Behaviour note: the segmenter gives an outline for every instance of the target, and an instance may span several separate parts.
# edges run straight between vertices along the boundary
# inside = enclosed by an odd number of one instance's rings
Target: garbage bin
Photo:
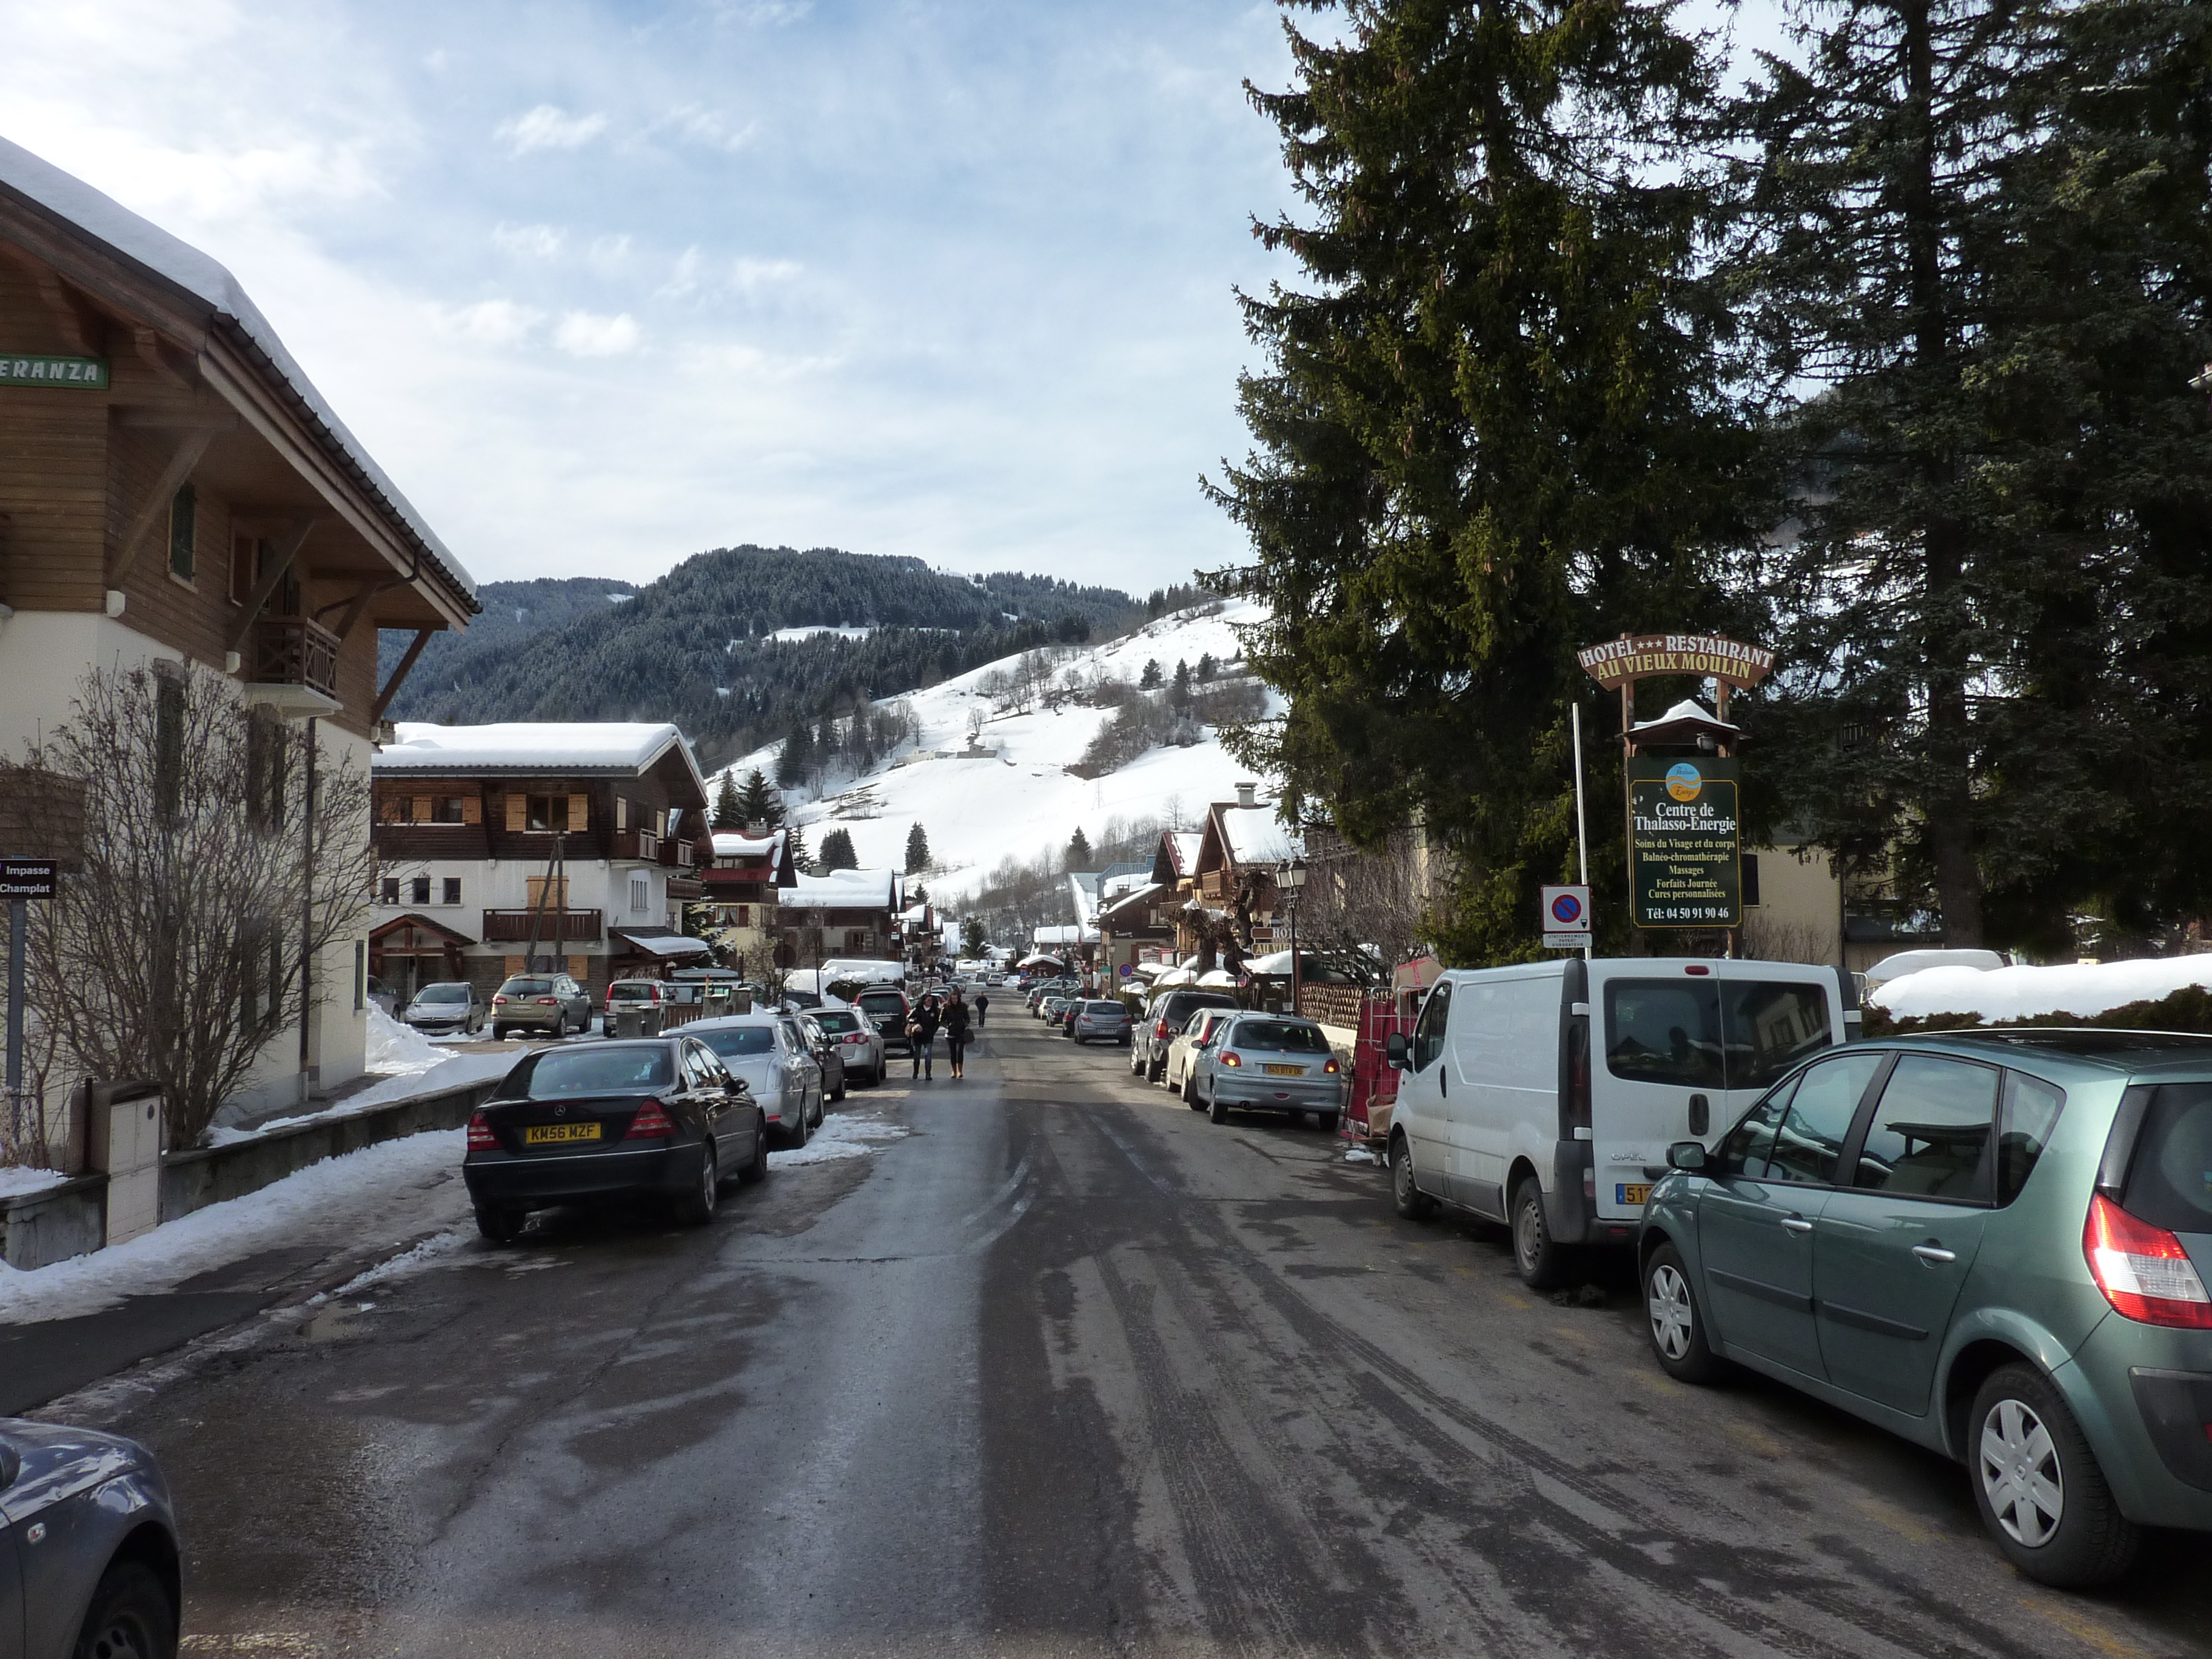
[[[106,1173],[105,1244],[111,1246],[129,1241],[153,1230],[160,1222],[160,1170],[164,1125],[163,1100],[155,1085],[138,1079],[93,1084],[89,1089],[88,1164],[93,1170]]]

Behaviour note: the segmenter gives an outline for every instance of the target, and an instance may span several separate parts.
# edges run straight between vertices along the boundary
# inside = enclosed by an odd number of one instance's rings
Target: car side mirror
[[[1703,1144],[1694,1139],[1674,1143],[1668,1149],[1667,1160],[1670,1168],[1687,1171],[1701,1171],[1707,1167],[1708,1154]]]
[[[1688,1098],[1688,1127],[1691,1134],[1702,1138],[1709,1133],[1711,1115],[1709,1097],[1702,1093],[1693,1093]]]
[[[1402,1072],[1407,1069],[1409,1057],[1409,1043],[1405,1033],[1394,1032],[1387,1035],[1385,1057],[1387,1066],[1391,1069]]]

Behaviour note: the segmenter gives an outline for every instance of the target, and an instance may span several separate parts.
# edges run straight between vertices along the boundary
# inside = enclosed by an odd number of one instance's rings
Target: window
[[[738,905],[734,907],[734,925],[740,927],[750,927],[750,907],[746,905]]]
[[[1769,1085],[1804,1058],[1831,1044],[1832,1036],[1826,992],[1821,985],[1778,981],[1708,980],[1613,981],[1606,989],[1606,1063],[1613,1076],[1626,1080],[1659,1083],[1694,1090],[1762,1088]]]
[[[1728,1088],[1765,1088],[1808,1055],[1831,1045],[1829,1005],[1824,987],[1802,983],[1723,981],[1720,985]]]
[[[173,575],[188,584],[194,580],[196,564],[196,534],[197,501],[195,487],[187,482],[179,488],[170,505],[168,526],[169,568]]]
[[[2212,1085],[2169,1084],[2159,1088],[2148,1109],[2130,1164],[2123,1200],[2124,1208],[2149,1224],[2179,1233],[2212,1233]]]
[[[1997,1148],[1998,1204],[2008,1204],[2019,1195],[2047,1144],[2064,1102],[2063,1092],[2051,1085],[2014,1071],[2006,1074]]]
[[[353,1006],[355,1012],[363,1012],[367,1004],[368,951],[366,940],[357,940],[354,942]]]
[[[236,534],[232,539],[232,550],[229,596],[233,603],[243,606],[250,598],[259,573],[258,543],[254,537]]]
[[[649,878],[642,875],[632,875],[629,883],[629,908],[634,912],[645,912],[650,906],[650,890]]]
[[[1989,1164],[2000,1077],[1996,1068],[1932,1056],[1908,1054],[1899,1060],[1883,1091],[1858,1163],[1855,1185],[1905,1195],[1987,1203],[1993,1177]]]
[[[526,796],[526,827],[531,831],[548,831],[566,828],[567,811],[567,796],[532,795]]]
[[[1744,908],[1761,907],[1759,855],[1752,854],[1741,854],[1739,858],[1741,903]]]
[[[162,660],[153,666],[155,679],[155,802],[157,817],[172,821],[180,813],[185,707],[184,672],[178,665]]]
[[[459,906],[462,902],[462,884],[460,878],[442,878],[442,903],[447,906]]]
[[[431,878],[425,875],[411,878],[410,890],[410,903],[418,906],[424,906],[429,904],[431,893]]]
[[[1432,988],[1419,1016],[1412,1046],[1412,1056],[1414,1071],[1423,1071],[1443,1053],[1452,987],[1449,981],[1440,981]]]
[[[400,903],[400,881],[398,878],[383,878],[380,885],[380,902],[388,906],[396,906]]]
[[[438,797],[434,801],[433,821],[441,823],[459,824],[465,821],[465,800],[461,796]]]
[[[1883,1055],[1872,1052],[1839,1056],[1809,1067],[1799,1079],[1764,1099],[1724,1141],[1720,1162],[1723,1172],[1753,1179],[1807,1184],[1827,1184],[1835,1181],[1837,1161],[1863,1093],[1881,1064]]]

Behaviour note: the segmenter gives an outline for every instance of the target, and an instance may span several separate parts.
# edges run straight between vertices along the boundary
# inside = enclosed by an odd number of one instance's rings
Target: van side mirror
[[[1711,1110],[1709,1097],[1704,1093],[1693,1093],[1688,1098],[1688,1127],[1692,1135],[1702,1138],[1710,1132]]]
[[[1667,1161],[1670,1168],[1687,1171],[1701,1171],[1707,1166],[1707,1152],[1702,1143],[1694,1139],[1673,1144],[1668,1147]]]
[[[1386,1036],[1385,1064],[1391,1069],[1402,1072],[1407,1069],[1409,1055],[1409,1046],[1407,1036],[1400,1032],[1392,1032]]]

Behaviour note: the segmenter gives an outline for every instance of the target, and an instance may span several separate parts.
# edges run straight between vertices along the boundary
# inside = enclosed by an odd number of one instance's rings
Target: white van
[[[1807,1054],[1857,1036],[1859,1015],[1851,978],[1833,968],[1759,960],[1571,957],[1492,969],[1447,971],[1430,991],[1412,1036],[1389,1039],[1389,1063],[1402,1072],[1388,1151],[1399,1213],[1419,1218],[1443,1200],[1511,1227],[1516,1267],[1534,1288],[1562,1283],[1571,1246],[1632,1241],[1650,1185],[1666,1173],[1668,1145],[1691,1137],[1713,1144],[1773,1081]]]

